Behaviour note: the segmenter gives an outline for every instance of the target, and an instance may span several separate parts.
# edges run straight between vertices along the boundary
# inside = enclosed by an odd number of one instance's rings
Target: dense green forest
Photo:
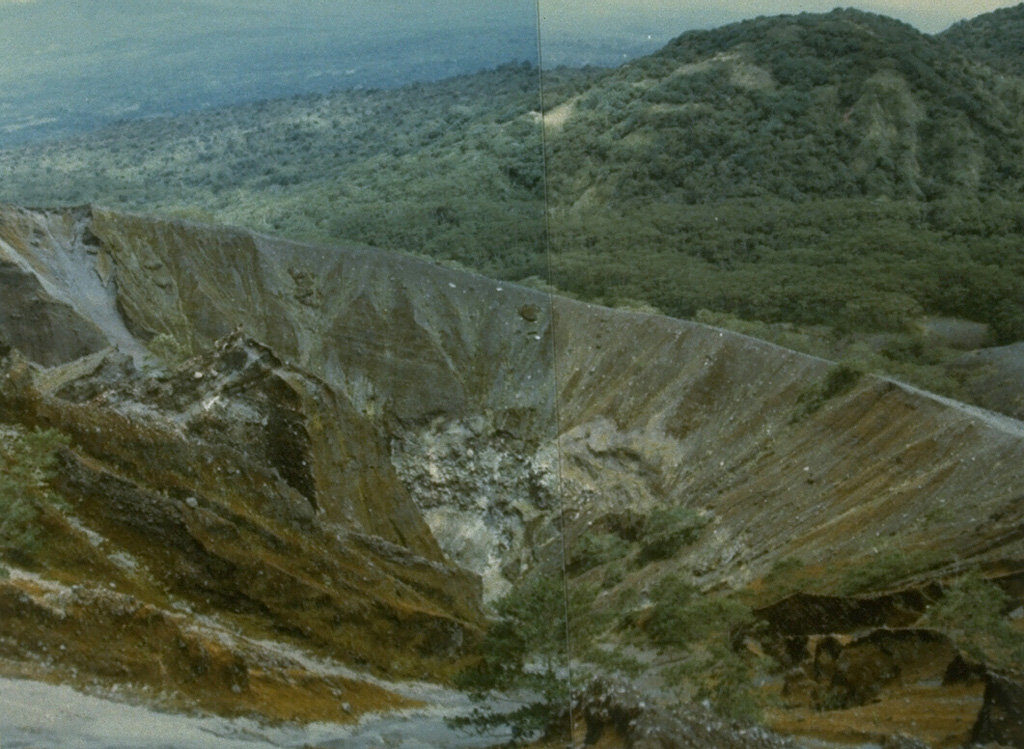
[[[0,151],[1,200],[31,204],[96,202],[113,207],[245,226],[263,232],[319,242],[354,241],[458,262],[491,275],[515,279],[545,273],[546,259],[543,219],[543,166],[538,71],[525,62],[433,84],[414,84],[398,90],[349,90],[262,103],[185,116],[129,122],[87,136]],[[552,96],[581,89],[598,71],[554,72],[548,88]]]
[[[956,23],[940,36],[958,47],[967,54],[1005,72],[1024,76],[1024,3],[1008,8],[999,9],[976,18]]]
[[[526,63],[397,90],[346,91],[120,125],[74,139],[0,151],[0,200],[32,204],[96,202],[114,207],[231,224],[315,242],[357,241],[426,256],[508,280],[547,284],[581,298],[713,322],[866,368],[883,370],[957,396],[959,384],[946,365],[960,353],[926,326],[928,318],[949,317],[984,325],[986,346],[1024,340],[1024,81],[999,51],[1015,43],[1004,31],[1024,21],[1023,5],[958,25],[934,37],[886,17],[851,10],[761,18],[712,30],[687,32],[658,52],[615,69],[537,70]],[[1007,64],[995,68],[981,49],[1000,55]]]

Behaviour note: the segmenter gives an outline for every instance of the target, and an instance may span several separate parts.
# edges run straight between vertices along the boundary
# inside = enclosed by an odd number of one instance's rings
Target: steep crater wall
[[[95,278],[107,296],[82,303],[66,284],[60,299],[119,347],[128,329],[137,345],[168,334],[192,350],[207,350],[217,338],[238,329],[319,378],[386,436],[388,458],[446,555],[482,575],[492,596],[541,555],[562,556],[556,522],[561,512],[577,535],[609,513],[682,505],[700,511],[710,522],[683,562],[707,584],[748,582],[786,555],[821,564],[833,557],[865,561],[893,550],[939,550],[947,560],[1021,555],[1024,506],[1018,491],[1024,470],[1022,424],[874,377],[838,372],[833,364],[695,323],[592,306],[365,247],[311,247],[228,229],[154,220],[96,209],[66,213],[3,209],[4,260],[36,275],[43,286],[61,287],[62,279]],[[44,245],[84,265],[73,275],[34,260]]]

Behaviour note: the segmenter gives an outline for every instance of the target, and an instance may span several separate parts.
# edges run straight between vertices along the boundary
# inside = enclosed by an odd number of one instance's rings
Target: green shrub
[[[863,371],[852,365],[844,362],[832,366],[818,385],[802,394],[798,400],[798,405],[791,421],[797,422],[815,413],[830,400],[845,394],[853,389],[862,377]]]
[[[151,354],[166,366],[175,367],[187,360],[192,354],[190,347],[171,335],[163,332],[150,340],[147,347]]]
[[[565,587],[560,577],[534,576],[523,581],[495,603],[496,618],[491,624],[484,638],[478,662],[456,675],[456,687],[468,692],[474,701],[482,702],[498,693],[521,692],[531,696],[517,708],[509,712],[480,708],[474,709],[470,715],[445,719],[450,727],[485,733],[501,725],[511,728],[513,744],[524,742],[539,733],[553,730],[568,702],[570,689],[565,673],[568,665]]]
[[[846,393],[853,389],[859,381],[863,373],[846,363],[841,363],[830,368],[822,384],[820,393],[823,400],[828,400]]]
[[[666,682],[688,699],[708,699],[721,714],[734,718],[757,719],[762,706],[754,685],[754,666],[733,648],[732,642],[736,632],[754,626],[754,617],[747,606],[729,597],[701,594],[690,581],[676,577],[669,577],[660,580],[652,592],[654,606],[646,625],[646,632],[653,642],[663,648],[681,652],[684,658],[663,673]]]
[[[884,549],[859,565],[849,568],[843,573],[838,586],[839,595],[849,595],[882,589],[898,583],[915,574],[936,566],[947,559],[942,552],[930,550],[920,550]]]
[[[49,485],[54,473],[56,449],[67,442],[66,436],[54,430],[38,428],[30,431],[16,429],[0,433],[0,527],[0,555],[7,558],[24,558],[30,556],[38,546],[38,530],[35,525],[42,505],[60,505],[60,497],[50,489]]]
[[[629,544],[615,534],[609,533],[598,533],[582,535],[573,546],[569,555],[568,570],[570,574],[577,575],[599,566],[619,560],[629,553]]]
[[[602,577],[602,586],[605,588],[612,588],[621,583],[625,580],[625,570],[622,564],[616,564],[608,567],[605,571]]]
[[[1003,666],[1013,666],[1024,662],[1024,633],[1014,628],[1005,615],[1005,611],[1012,606],[1012,598],[997,585],[984,579],[975,570],[960,577],[946,590],[941,598],[929,607],[926,616],[927,623],[945,631],[966,651],[976,658]]]
[[[724,636],[736,628],[754,623],[750,608],[735,600],[721,596],[701,594],[692,583],[681,577],[670,576],[658,581],[651,593],[654,605],[646,625],[646,633],[658,646],[685,649],[698,642],[717,636]]]
[[[708,700],[718,713],[729,718],[752,721],[760,720],[765,701],[757,691],[755,681],[758,674],[755,666],[721,640],[709,643],[706,647],[692,651],[680,662],[664,670],[662,675],[666,683],[684,699],[694,701]]]
[[[574,652],[587,648],[594,639],[613,625],[616,615],[616,608],[607,605],[597,606],[597,598],[602,588],[596,584],[581,585],[577,583],[570,587],[568,597],[569,633],[571,647]]]
[[[593,646],[585,649],[582,655],[583,660],[607,672],[616,673],[632,678],[636,678],[643,674],[648,668],[643,662],[618,648],[606,649],[599,647]]]
[[[637,563],[641,565],[660,560],[672,558],[684,548],[696,542],[708,520],[693,510],[685,507],[675,507],[655,510],[647,519],[644,527],[643,544],[637,558]]]

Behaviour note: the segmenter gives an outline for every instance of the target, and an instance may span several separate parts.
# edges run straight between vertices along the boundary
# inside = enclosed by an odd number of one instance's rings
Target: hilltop
[[[578,99],[564,129],[564,143],[555,145],[552,178],[559,200],[574,203],[587,189],[614,203],[665,198],[672,202],[705,203],[726,199],[773,197],[795,200],[842,198],[936,199],[949,196],[1018,195],[1024,182],[1021,166],[1024,89],[1019,79],[1007,79],[964,55],[942,37],[930,37],[889,18],[848,9],[821,14],[759,18],[708,31],[686,32],[658,52],[627,64]],[[599,161],[609,177],[582,181]],[[639,174],[626,168],[627,163],[644,170]]]
[[[1024,51],[1020,42],[1024,29],[1024,3],[1013,7],[1000,9],[957,23],[941,34],[941,37],[962,50],[964,54],[984,62],[994,68],[1016,76],[1024,75]]]

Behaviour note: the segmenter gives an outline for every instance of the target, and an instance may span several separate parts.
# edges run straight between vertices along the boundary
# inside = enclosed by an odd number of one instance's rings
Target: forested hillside
[[[616,202],[665,197],[686,203],[749,197],[779,197],[791,200],[852,197],[935,199],[948,196],[1018,195],[1024,182],[1024,90],[1019,79],[1010,79],[957,53],[950,45],[886,17],[843,9],[827,14],[760,18],[711,31],[687,32],[657,53],[627,65],[578,100],[554,154],[561,160],[552,175],[568,200],[588,189],[597,189]]]
[[[1,200],[31,204],[94,202],[141,211],[242,225],[267,233],[323,242],[354,239],[378,246],[460,262],[493,276],[520,278],[545,272],[539,76],[537,69],[525,63],[432,84],[415,84],[396,90],[347,91],[267,102],[184,116],[127,123],[86,136],[0,152]],[[594,70],[554,72],[547,90],[556,98],[563,89],[574,92],[599,72]]]
[[[556,127],[548,128],[550,190],[558,205],[554,226],[554,282],[611,304],[641,300],[676,316],[695,316],[869,368],[885,370],[956,395],[957,386],[943,365],[953,354],[920,327],[926,316],[950,316],[987,324],[990,344],[1024,339],[1024,263],[1018,243],[1024,224],[1024,82],[964,55],[942,37],[930,37],[890,18],[840,9],[828,14],[761,18],[717,29],[684,34],[658,53],[626,65],[559,109]]]
[[[546,279],[566,293],[612,305],[649,306],[671,315],[712,321],[866,368],[884,370],[956,396],[959,384],[945,365],[959,354],[927,324],[932,316],[958,318],[991,345],[1024,340],[1024,198],[1024,78],[991,66],[980,50],[1013,46],[1008,32],[1021,7],[982,17],[934,37],[892,19],[851,10],[764,18],[682,35],[659,52],[614,70],[537,70],[525,64],[397,90],[340,92],[118,126],[87,137],[0,151],[0,200],[33,204],[96,202],[112,206],[242,225],[270,233],[323,242],[350,240],[425,255],[510,280]]]
[[[1001,9],[955,24],[940,36],[959,48],[965,53],[1007,73],[1018,75],[1024,75],[1024,12],[1024,3],[1013,7]]]

